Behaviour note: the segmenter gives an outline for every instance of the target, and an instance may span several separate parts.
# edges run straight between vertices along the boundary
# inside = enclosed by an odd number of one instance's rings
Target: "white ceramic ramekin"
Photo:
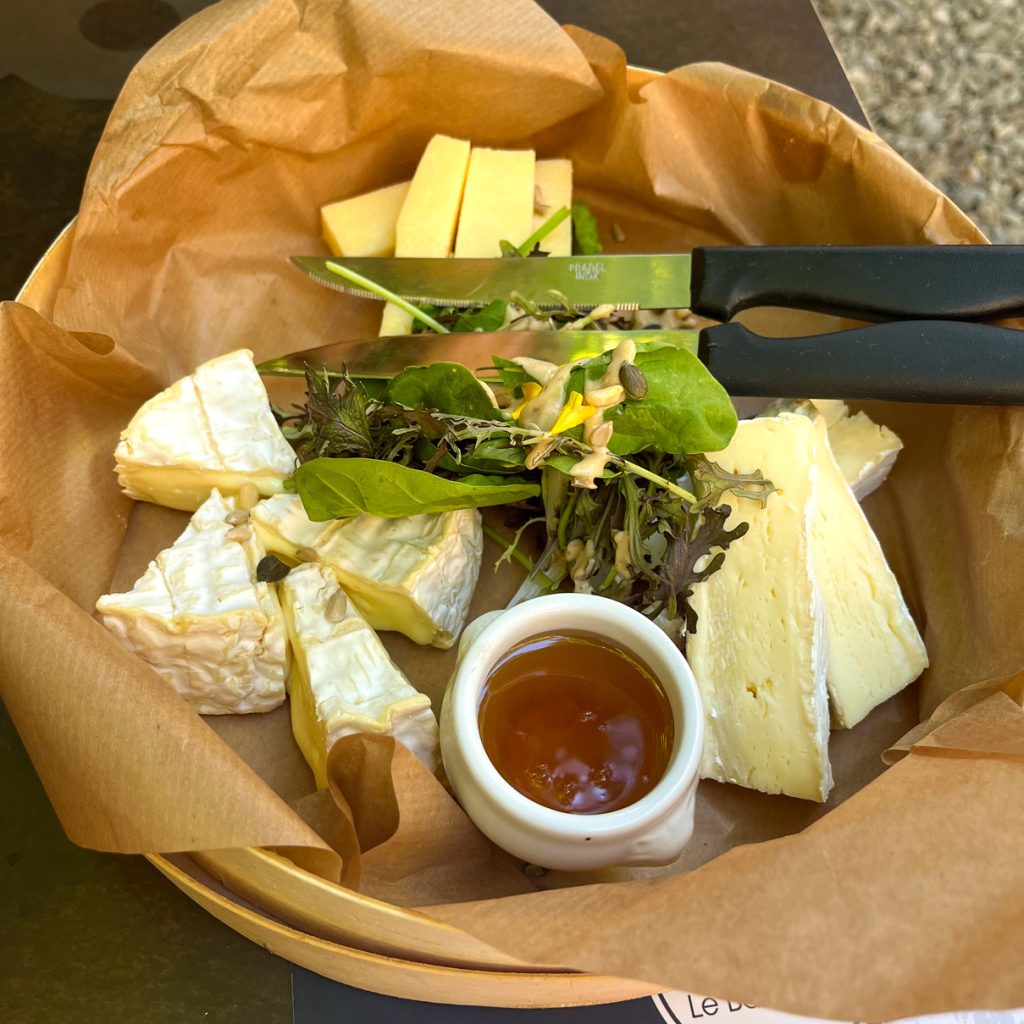
[[[704,727],[700,694],[691,671],[677,646],[649,619],[618,602],[591,595],[560,594],[536,598],[514,608],[489,615],[467,627],[456,671],[446,693],[440,717],[441,750],[448,779],[463,808],[485,835],[502,848],[529,863],[560,870],[588,870],[615,865],[658,865],[673,862],[691,837]],[[533,635],[563,629],[589,630],[632,652],[649,665],[669,699],[674,718],[674,745],[665,774],[650,792],[632,805],[602,814],[581,815],[558,811],[533,802],[505,781],[486,755],[478,728],[478,704],[489,672],[500,657],[515,644]]]

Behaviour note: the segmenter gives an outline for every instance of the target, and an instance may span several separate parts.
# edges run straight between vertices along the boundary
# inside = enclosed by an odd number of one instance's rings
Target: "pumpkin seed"
[[[642,371],[634,363],[622,363],[619,372],[619,379],[622,386],[628,396],[636,400],[643,399],[648,394],[648,382]]]
[[[290,571],[290,567],[274,555],[269,554],[260,559],[256,568],[256,578],[258,582],[269,583],[278,582],[286,577]]]

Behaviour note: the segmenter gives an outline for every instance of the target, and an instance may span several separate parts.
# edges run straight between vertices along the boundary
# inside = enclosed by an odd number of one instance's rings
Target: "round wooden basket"
[[[630,979],[541,970],[510,957],[458,930],[421,914],[366,897],[308,873],[287,859],[261,848],[239,848],[170,856],[150,855],[148,860],[186,894],[222,922],[276,954],[327,977],[368,990],[411,999],[444,1003],[518,1007],[594,1004],[636,998],[658,990]],[[37,309],[49,309],[66,264],[74,229],[73,220],[44,254],[16,298]],[[634,66],[629,73],[634,90],[659,73]]]

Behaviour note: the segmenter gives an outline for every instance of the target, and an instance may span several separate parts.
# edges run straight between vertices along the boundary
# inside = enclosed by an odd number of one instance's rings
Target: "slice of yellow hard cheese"
[[[444,257],[450,254],[463,196],[470,156],[470,142],[436,134],[428,144],[414,174],[396,223],[395,256],[427,258]],[[381,336],[408,334],[412,328],[411,316],[389,303],[385,308],[380,332]]]
[[[455,245],[455,257],[460,258],[488,258],[501,256],[500,241],[504,239],[518,246],[527,239],[533,230],[535,155],[532,150],[500,150],[474,147],[471,155]]]
[[[389,186],[321,207],[322,232],[325,242],[333,255],[340,256],[380,258],[394,256],[397,219],[410,187],[410,181]]]
[[[572,208],[572,162],[567,159],[549,159],[536,161],[534,184],[534,211],[532,231],[536,231],[555,213],[562,207]],[[539,245],[542,250],[554,256],[570,256],[572,243],[571,219],[567,218],[545,237]]]

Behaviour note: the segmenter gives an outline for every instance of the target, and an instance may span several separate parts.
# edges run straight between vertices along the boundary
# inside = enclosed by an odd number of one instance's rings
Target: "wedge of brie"
[[[262,496],[282,492],[284,480],[293,472],[297,460],[274,419],[268,397],[249,350],[238,350],[200,365],[195,372],[149,400],[140,408],[122,434],[115,452],[118,479],[125,493],[136,499],[190,511],[197,509],[216,487],[224,494],[236,494],[247,483],[254,485]]]
[[[104,625],[176,688],[195,710],[203,714],[262,712],[278,707],[284,700],[288,657],[283,617],[273,586],[255,581],[255,566],[264,553],[252,529],[228,525],[224,518],[237,509],[235,499],[213,491],[175,543],[157,556],[130,592],[103,596],[96,604]]]
[[[827,679],[834,725],[845,729],[857,724],[875,707],[915,680],[928,665],[926,649],[879,543],[829,446],[833,431],[821,416],[814,421],[819,440],[817,451],[818,512],[812,523],[811,540],[812,558],[824,601],[829,644]],[[782,421],[801,418],[782,413]]]
[[[811,400],[780,400],[769,405],[761,415],[774,416],[784,412],[823,417],[827,425],[829,444],[833,455],[856,498],[862,501],[885,481],[903,445],[899,437],[886,426],[875,423],[862,411],[851,416],[845,402],[833,399],[815,399]]]
[[[280,494],[258,504],[252,511],[253,521],[266,550],[293,560],[300,548],[307,548],[336,573],[350,598],[374,629],[399,631],[416,642],[450,649],[464,624],[479,572],[483,543],[480,513],[473,509],[392,519],[364,515],[317,524],[309,520],[297,494]]]
[[[857,499],[862,500],[883,484],[890,472],[903,445],[899,437],[886,426],[874,423],[863,411],[850,416],[845,416],[828,427],[829,444],[839,467]]]
[[[725,500],[733,508],[727,525],[748,522],[748,532],[730,545],[723,567],[695,589],[692,602],[698,615],[697,632],[687,640],[687,657],[703,695],[706,729],[702,776],[765,791],[823,802],[833,786],[828,752],[829,720],[826,685],[827,647],[824,610],[812,563],[811,528],[817,512],[818,436],[812,420],[799,416],[742,420],[729,447],[711,457],[730,472],[749,473],[759,468],[779,488],[762,508],[757,502],[728,495]]]
[[[393,735],[434,771],[437,761],[438,729],[429,698],[415,690],[389,656],[373,630],[341,589],[336,577],[324,564],[306,563],[292,570],[279,586],[294,658],[289,684],[292,728],[296,740],[314,774],[319,789],[327,785],[326,758],[333,744],[344,736],[360,732]]]

